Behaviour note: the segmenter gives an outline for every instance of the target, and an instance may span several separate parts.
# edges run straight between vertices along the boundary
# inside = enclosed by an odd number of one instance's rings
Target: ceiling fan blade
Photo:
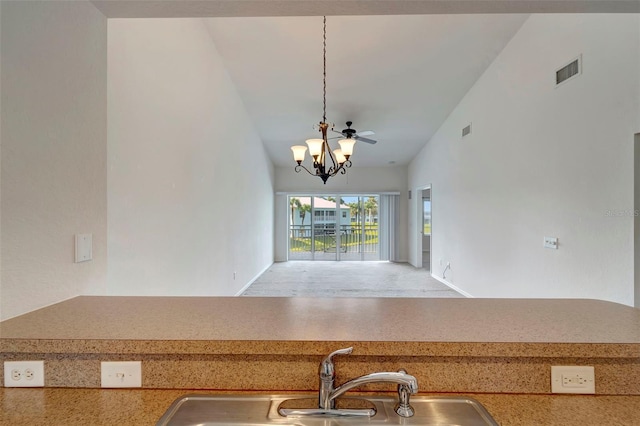
[[[372,139],[361,137],[357,135],[354,138],[358,141],[370,144],[376,144],[377,142],[377,141]]]
[[[338,130],[331,129],[332,132],[342,135],[344,138],[344,134],[340,131],[336,131]]]
[[[357,132],[357,135],[360,136],[370,136],[375,134],[375,132],[370,130],[367,130],[363,131]]]

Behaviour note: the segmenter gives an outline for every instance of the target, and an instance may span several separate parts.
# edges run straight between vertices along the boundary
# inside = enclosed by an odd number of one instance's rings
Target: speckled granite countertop
[[[360,354],[398,355],[444,355],[521,356],[579,356],[640,357],[640,310],[614,303],[594,300],[515,299],[408,299],[338,298],[334,299],[284,298],[154,297],[96,297],[82,296],[0,323],[0,337],[6,352],[55,352],[63,344],[65,352],[140,353],[231,353],[236,354],[271,353],[319,355],[334,349],[337,342],[346,343],[357,342]],[[393,346],[391,342],[403,342],[402,347]],[[552,354],[548,343],[554,343]]]
[[[25,425],[106,425],[133,426],[154,425],[173,401],[183,395],[194,392],[182,390],[110,390],[88,389],[4,389],[0,388],[0,424],[16,426]],[[501,426],[600,426],[604,425],[635,426],[640,425],[640,396],[572,396],[475,394],[470,396],[480,401]]]
[[[523,374],[534,383],[521,391],[486,385],[481,391],[507,392],[475,394],[502,426],[517,425],[621,425],[640,426],[640,397],[636,388],[640,355],[640,310],[613,303],[590,300],[441,299],[345,299],[154,297],[79,297],[0,323],[0,354],[9,360],[14,356],[27,358],[44,356],[50,389],[0,389],[0,425],[33,425],[153,425],[173,400],[195,388],[192,378],[201,376],[200,364],[206,363],[211,377],[204,377],[205,390],[213,383],[223,383],[224,373],[233,368],[252,369],[252,362],[269,362],[270,369],[284,368],[281,355],[289,355],[286,370],[296,366],[313,381],[318,357],[348,345],[357,346],[358,353],[379,364],[408,354],[402,365],[412,360],[412,374],[421,375],[427,389],[440,392],[459,392],[438,384],[456,373],[455,385],[467,379],[469,390],[477,380],[504,380],[512,374]],[[595,366],[600,396],[541,395],[549,390],[548,362],[577,362],[582,356]],[[98,390],[99,360],[125,359],[132,354],[143,360],[145,387],[165,387],[165,390]],[[351,378],[361,373],[363,357],[341,361],[341,374]],[[252,389],[313,389],[295,381],[284,386],[279,375],[277,384],[269,382],[262,387],[241,387]],[[157,372],[171,369],[171,375],[188,379],[188,385],[179,390],[173,381],[155,380]],[[61,385],[60,377],[67,377],[71,365],[80,381]]]

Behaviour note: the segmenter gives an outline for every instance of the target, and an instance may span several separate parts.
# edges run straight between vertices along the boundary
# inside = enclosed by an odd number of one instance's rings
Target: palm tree
[[[293,238],[294,218],[294,214],[296,209],[300,209],[301,205],[300,199],[293,197],[290,198],[291,218],[291,224],[290,222],[291,230],[291,235]]]
[[[365,203],[365,210],[367,213],[368,220],[370,224],[373,222],[373,216],[378,214],[377,213],[378,207],[377,205],[377,201],[376,197],[369,197]]]
[[[304,227],[304,222],[306,215],[306,214],[311,212],[311,205],[309,204],[302,204],[299,209],[301,218],[301,235],[302,235]]]
[[[360,210],[360,203],[358,202],[353,202],[348,204],[349,208],[350,206],[350,210],[352,218],[355,218],[355,222],[358,223],[358,218]]]
[[[307,204],[303,204],[299,209],[301,218],[301,224],[304,225],[304,221],[306,216],[306,213],[310,213],[311,211],[311,205]]]

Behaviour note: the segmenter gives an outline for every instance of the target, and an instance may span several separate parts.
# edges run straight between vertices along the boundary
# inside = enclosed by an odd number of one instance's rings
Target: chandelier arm
[[[321,128],[323,143],[323,153],[329,154],[328,155],[331,160],[332,165],[327,171],[330,175],[334,176],[336,171],[340,168],[336,158],[330,147],[327,138],[328,123],[324,122],[321,124]],[[323,163],[326,167],[326,155],[324,155],[325,159]]]
[[[344,175],[345,174],[347,173],[347,169],[351,167],[352,164],[350,160],[347,160],[347,161],[341,164],[335,171],[331,176],[335,176],[339,172]]]
[[[330,170],[334,171],[333,175],[335,175],[336,172],[342,168],[342,164],[341,166],[334,157],[334,154],[330,152],[330,157],[333,164]]]
[[[294,169],[295,169],[296,173],[298,173],[302,170],[304,169],[306,172],[313,176],[317,176],[317,174],[315,173],[313,173],[303,165],[301,164],[297,165],[296,165]]]

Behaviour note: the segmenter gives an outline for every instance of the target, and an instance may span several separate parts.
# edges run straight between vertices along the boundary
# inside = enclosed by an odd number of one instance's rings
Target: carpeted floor
[[[293,296],[310,297],[438,297],[465,297],[431,277],[428,271],[416,268],[406,263],[343,261],[291,261],[275,263],[248,288],[241,296],[270,296],[289,297]]]

